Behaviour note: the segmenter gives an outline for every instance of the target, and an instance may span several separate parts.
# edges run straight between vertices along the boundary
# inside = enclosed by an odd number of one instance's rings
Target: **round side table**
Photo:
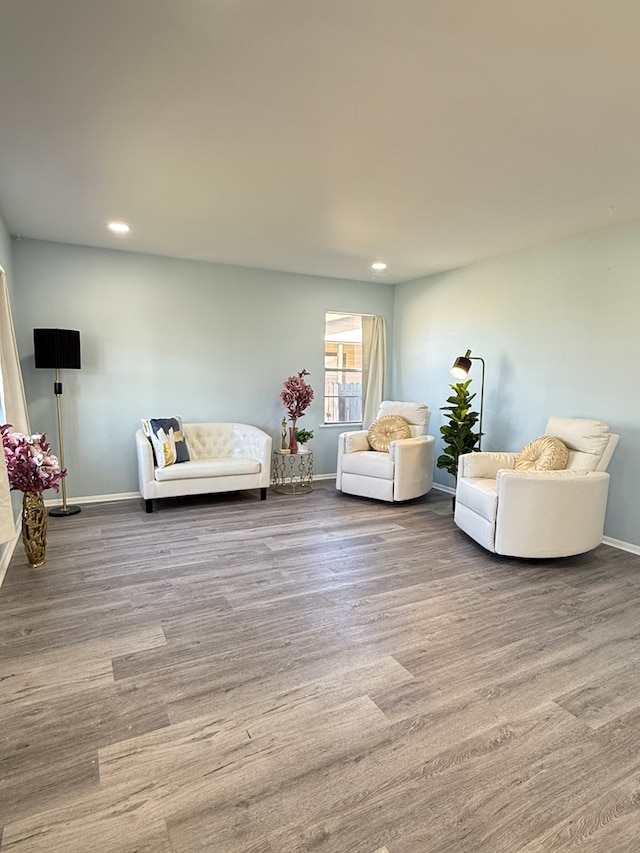
[[[275,449],[273,453],[273,491],[281,494],[296,495],[312,492],[313,462],[313,451],[306,451],[292,454],[287,450]]]

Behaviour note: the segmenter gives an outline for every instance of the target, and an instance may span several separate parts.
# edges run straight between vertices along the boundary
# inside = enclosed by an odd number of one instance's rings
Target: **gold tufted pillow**
[[[390,442],[411,437],[411,432],[408,421],[403,417],[396,415],[386,415],[375,421],[370,427],[367,433],[367,437],[369,444],[373,450],[385,452],[388,451]]]
[[[534,470],[539,471],[564,469],[568,461],[568,448],[560,439],[553,436],[541,436],[528,443],[518,456],[515,465],[516,470]]]

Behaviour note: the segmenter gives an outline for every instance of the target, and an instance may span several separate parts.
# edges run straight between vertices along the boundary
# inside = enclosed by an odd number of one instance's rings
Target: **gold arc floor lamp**
[[[473,360],[478,360],[482,366],[480,400],[479,427],[479,431],[478,450],[481,450],[483,413],[484,384],[485,376],[485,360],[481,357],[475,357],[471,356],[471,350],[467,349],[465,355],[457,357],[450,371],[451,375],[458,379],[465,381],[471,368]]]
[[[55,369],[54,393],[56,397],[59,447],[59,459],[61,468],[65,469],[63,429],[61,401],[62,393],[62,383],[60,379],[60,369],[81,369],[80,331],[61,329],[34,329],[34,355],[36,368]],[[61,479],[61,488],[62,504],[49,510],[49,516],[67,516],[81,513],[81,507],[67,504],[66,489],[66,477]]]

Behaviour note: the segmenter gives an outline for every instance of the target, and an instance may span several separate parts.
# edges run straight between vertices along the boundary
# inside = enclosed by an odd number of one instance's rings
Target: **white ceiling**
[[[0,0],[0,214],[13,235],[352,279],[371,280],[370,262],[381,257],[390,268],[375,279],[397,282],[640,217],[640,0]],[[105,229],[108,218],[125,218],[134,229],[128,237],[116,237]]]

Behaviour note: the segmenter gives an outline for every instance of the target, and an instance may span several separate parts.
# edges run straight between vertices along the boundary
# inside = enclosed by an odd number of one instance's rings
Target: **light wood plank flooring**
[[[149,516],[138,500],[85,507],[77,517],[49,519],[48,558],[42,570],[29,570],[19,542],[0,593],[0,850],[4,853],[295,853],[306,850],[321,853],[634,853],[640,846],[640,557],[602,546],[588,555],[556,561],[522,561],[493,557],[465,537],[452,523],[451,498],[435,491],[409,505],[391,505],[341,495],[328,480],[302,496],[234,494],[166,503]]]

